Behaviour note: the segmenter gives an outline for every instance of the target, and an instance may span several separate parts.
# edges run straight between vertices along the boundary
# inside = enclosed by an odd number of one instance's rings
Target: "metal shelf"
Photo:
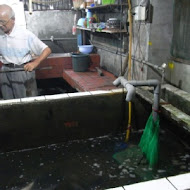
[[[85,8],[73,8],[73,10],[78,11],[85,11],[85,9],[94,10],[101,10],[104,11],[102,10],[107,11],[109,8],[109,10],[116,9],[114,8],[120,9],[122,7],[126,6],[126,7],[129,5],[125,4],[107,4],[105,5],[99,5],[92,7],[88,6]]]
[[[77,26],[77,29],[80,30],[81,30],[82,38],[83,42],[81,43],[86,44],[86,33],[89,32],[90,32],[90,38],[95,35],[97,36],[99,35],[100,37],[105,36],[106,36],[106,38],[110,35],[112,35],[117,38],[121,38],[119,36],[119,34],[123,36],[128,35],[127,26],[126,28],[125,24],[123,29],[117,28],[107,28],[100,30],[96,28],[89,28]],[[88,9],[92,11],[92,12],[99,13],[111,13],[109,12],[118,13],[121,9],[123,13],[123,11],[128,5],[124,2],[125,3],[114,4],[100,5],[92,7],[85,7]],[[83,9],[79,9],[83,12],[85,10]]]
[[[112,8],[120,8],[122,6],[127,6],[127,4],[107,4],[105,5],[100,5],[93,7],[87,7],[87,9],[93,10],[97,9],[101,9]]]
[[[128,32],[124,29],[122,30],[116,29],[104,29],[100,31],[96,30],[98,29],[91,28],[93,29],[89,28],[86,28],[77,26],[77,29],[88,31],[93,32],[107,33],[111,34],[118,33],[125,33]]]

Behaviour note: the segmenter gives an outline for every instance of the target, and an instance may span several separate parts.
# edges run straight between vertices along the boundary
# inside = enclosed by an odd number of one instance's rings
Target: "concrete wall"
[[[31,14],[30,15],[28,11],[25,11],[26,21],[26,25],[28,29],[34,33],[52,49],[53,53],[65,53],[72,52],[77,50],[77,37],[72,35],[73,18],[74,18],[75,11],[67,10],[49,10],[47,11],[35,11]],[[53,36],[53,41],[49,39]]]
[[[161,1],[162,2],[153,0],[152,3],[154,9],[153,12],[153,20],[151,26],[150,24],[150,29],[149,50],[149,61],[154,64],[161,66],[161,64],[165,62],[166,64],[169,60],[170,56],[170,50],[172,38],[173,30],[173,0]],[[154,72],[149,68],[148,71],[148,78],[152,78],[157,74]]]
[[[160,65],[164,62],[167,63],[166,74],[165,73],[166,83],[170,83],[187,92],[190,92],[190,64],[186,64],[185,62],[176,62],[172,61],[170,51],[172,41],[173,33],[173,27],[175,30],[175,26],[173,26],[173,4],[174,6],[173,0],[163,1],[159,2],[155,0],[152,3],[154,7],[154,15],[150,33],[150,41],[153,40],[151,48],[150,46],[149,58],[150,62],[154,63],[155,64]],[[149,69],[148,76],[148,78],[152,77],[156,74]],[[154,45],[155,42],[155,47]]]
[[[153,14],[152,23],[137,23],[133,22],[133,31],[134,36],[133,45],[133,55],[137,58],[142,59],[151,63],[155,65],[161,66],[163,62],[166,63],[167,67],[165,71],[165,82],[170,83],[174,85],[187,92],[190,92],[190,65],[184,62],[181,63],[172,61],[170,51],[172,41],[173,29],[173,0],[162,1],[152,0],[151,3],[153,6]],[[147,79],[156,78],[161,80],[162,73],[143,64],[138,62],[133,62],[133,78],[137,80],[143,80]],[[136,1],[132,6],[136,5]]]
[[[181,62],[170,61],[168,65],[168,67],[166,71],[166,77],[167,81],[169,81],[174,85],[179,88],[189,93],[190,93],[190,64],[186,64]]]
[[[63,142],[74,139],[81,139],[100,136],[110,134],[114,134],[118,132],[125,132],[128,120],[128,102],[125,101],[126,92],[121,89],[115,89],[110,91],[93,91],[85,92],[43,96],[9,100],[0,101],[0,119],[1,123],[0,128],[0,151],[4,151],[11,150],[35,147],[59,142]],[[175,133],[188,142],[190,141],[190,117],[173,106],[164,102],[160,107],[160,125],[163,129],[168,128]],[[136,95],[132,102],[132,130],[136,130],[144,128],[148,118],[152,110],[153,99],[153,94],[149,91],[138,88],[136,88]]]
[[[173,5],[172,0],[164,1],[160,1],[152,0],[151,3],[153,7],[152,23],[146,23],[134,21],[133,22],[134,39],[133,44],[133,56],[138,59],[143,59],[141,60],[147,61],[155,65],[161,66],[163,62],[167,62],[170,56],[170,50],[172,34],[172,17],[173,19],[172,11]],[[161,73],[143,64],[138,62],[134,62],[133,75],[134,79],[138,80],[142,80],[154,78],[160,79]],[[137,1],[136,4],[137,4],[141,1]]]
[[[7,150],[34,147],[59,142],[63,142],[68,140],[95,137],[116,132],[121,127],[123,116],[123,94],[122,90],[115,91],[93,92],[75,93],[55,95],[44,96],[11,100],[4,101],[0,101],[0,117],[1,121],[0,132],[0,151]]]
[[[117,76],[119,76],[121,72],[121,68],[122,66],[122,71],[124,71],[125,70],[124,65],[125,65],[124,63],[126,58],[127,57],[120,54],[119,56],[116,52],[112,51],[114,52],[110,52],[103,49],[97,48],[98,50],[97,52],[100,56],[100,66],[104,68],[110,72]]]

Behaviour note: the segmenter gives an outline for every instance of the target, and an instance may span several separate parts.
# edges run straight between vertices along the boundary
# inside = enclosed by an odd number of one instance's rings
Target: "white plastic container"
[[[93,45],[79,45],[78,48],[79,46],[79,51],[82,53],[87,54],[91,53],[93,49]]]
[[[87,9],[86,16],[86,18],[91,18],[92,16],[92,12],[91,11]]]

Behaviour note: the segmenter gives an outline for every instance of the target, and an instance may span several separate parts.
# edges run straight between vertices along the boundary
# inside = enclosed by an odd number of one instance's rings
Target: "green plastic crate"
[[[115,0],[102,0],[102,5],[110,4],[114,4],[115,2]]]

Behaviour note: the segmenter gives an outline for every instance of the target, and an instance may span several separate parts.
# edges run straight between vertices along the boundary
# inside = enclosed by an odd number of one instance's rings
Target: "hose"
[[[128,142],[130,134],[131,124],[131,102],[129,102],[128,104],[129,108],[128,106],[129,111],[128,109],[129,114],[128,112],[129,115],[128,116],[128,124],[126,134],[125,142]]]
[[[131,8],[132,10],[131,5],[131,0],[128,0],[128,4],[129,10],[128,9],[129,25],[129,47],[128,62],[128,80],[131,80],[131,61],[132,55],[131,57],[132,51],[132,21]],[[128,110],[129,114],[128,119],[128,125],[126,134],[126,138],[125,141],[128,141],[129,139],[130,132],[131,126],[131,105],[132,105],[130,101],[128,104]]]

